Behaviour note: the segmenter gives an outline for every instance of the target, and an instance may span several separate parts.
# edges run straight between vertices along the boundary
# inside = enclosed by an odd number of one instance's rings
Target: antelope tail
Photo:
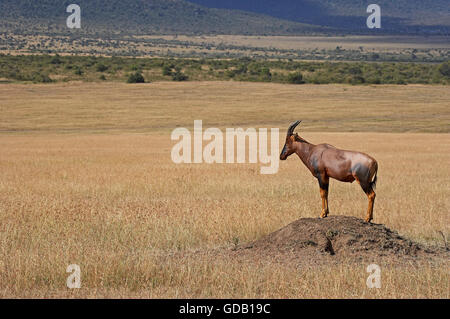
[[[375,173],[375,175],[374,180],[371,182],[371,186],[374,191],[376,190],[377,178],[377,173]]]
[[[375,174],[372,182],[370,183],[371,187],[374,191],[376,190],[377,178],[378,165],[376,163],[375,170]]]

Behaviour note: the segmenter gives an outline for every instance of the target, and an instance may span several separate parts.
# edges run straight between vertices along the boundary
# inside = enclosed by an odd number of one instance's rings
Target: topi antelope
[[[286,160],[291,154],[296,153],[300,158],[304,164],[318,180],[320,188],[320,193],[322,200],[322,209],[321,218],[327,217],[329,213],[328,202],[329,177],[333,178],[339,181],[352,183],[356,180],[368,197],[369,203],[365,221],[370,222],[373,218],[373,208],[376,195],[374,191],[376,185],[378,165],[375,159],[366,154],[358,152],[337,149],[333,145],[325,144],[314,145],[301,138],[296,132],[294,135],[294,129],[299,125],[301,121],[297,121],[290,125],[288,130],[284,147],[280,155],[280,160]]]

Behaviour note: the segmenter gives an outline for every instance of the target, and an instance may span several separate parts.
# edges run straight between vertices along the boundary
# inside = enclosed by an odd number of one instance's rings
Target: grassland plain
[[[225,58],[256,57],[268,59],[335,60],[343,61],[430,62],[443,62],[448,60],[450,46],[448,37],[366,36],[324,37],[284,36],[241,36],[237,35],[193,36],[180,35],[166,36],[159,35],[129,36],[106,38],[53,35],[28,35],[9,33],[2,33],[0,37],[0,52],[4,54],[47,54],[51,53],[85,55],[159,57],[212,58]]]
[[[450,91],[447,86],[410,85],[405,86],[387,85],[361,86],[339,85],[287,85],[267,83],[221,82],[157,82],[159,83],[132,85],[120,83],[69,83],[45,85],[18,85],[14,84],[0,85],[1,106],[0,131],[20,134],[39,133],[160,132],[169,133],[177,126],[192,127],[194,119],[202,119],[206,127],[278,127],[284,130],[295,118],[303,119],[302,130],[329,132],[432,132],[450,133],[450,113],[449,109]]]
[[[293,119],[305,119],[300,134],[312,143],[326,142],[343,148],[364,151],[375,157],[380,165],[378,195],[375,207],[375,222],[384,224],[405,236],[426,245],[443,245],[441,233],[448,238],[450,203],[448,197],[450,183],[449,90],[443,86],[298,86],[270,84],[219,82],[205,83],[186,82],[137,85],[107,84],[0,85],[0,287],[0,297],[214,297],[331,298],[335,297],[450,298],[448,264],[400,265],[382,264],[382,289],[370,290],[366,287],[366,265],[344,264],[305,268],[263,260],[257,263],[223,258],[208,258],[208,250],[257,239],[301,217],[317,217],[320,212],[320,199],[317,183],[296,158],[282,163],[278,174],[265,176],[259,174],[259,164],[175,165],[170,158],[170,130],[180,126],[192,128],[193,119],[202,119],[206,127],[281,127],[280,144],[286,127]],[[331,181],[330,213],[363,217],[368,201],[357,185]],[[82,289],[69,291],[66,286],[66,266],[73,263],[80,264],[82,272]],[[200,257],[192,254],[193,250],[206,252]]]

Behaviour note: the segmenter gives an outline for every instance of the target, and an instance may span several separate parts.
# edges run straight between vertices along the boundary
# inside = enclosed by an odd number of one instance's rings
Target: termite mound
[[[444,247],[422,245],[401,236],[383,225],[367,223],[357,217],[339,216],[331,216],[325,219],[313,218],[303,218],[295,221],[284,227],[253,242],[235,247],[231,250],[237,255],[257,257],[282,261],[288,260],[311,264],[325,262],[346,260],[350,261],[377,260],[388,259],[403,262],[407,259],[414,260],[432,259],[436,257],[449,258],[448,249]]]

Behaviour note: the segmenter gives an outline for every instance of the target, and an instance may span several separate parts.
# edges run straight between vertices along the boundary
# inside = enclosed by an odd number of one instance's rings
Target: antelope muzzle
[[[285,144],[281,152],[280,156],[280,160],[284,160],[282,161],[286,160],[288,156],[287,155],[287,148]]]

